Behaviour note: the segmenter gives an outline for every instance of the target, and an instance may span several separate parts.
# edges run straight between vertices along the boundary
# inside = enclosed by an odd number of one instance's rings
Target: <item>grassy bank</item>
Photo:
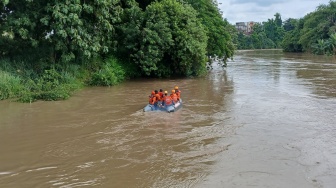
[[[44,100],[48,101],[59,100],[63,100],[68,98],[77,90],[85,86],[113,86],[123,81],[132,75],[132,70],[119,60],[113,57],[109,57],[105,59],[97,59],[93,62],[80,64],[75,64],[57,65],[53,64],[46,66],[42,63],[30,64],[23,61],[11,61],[7,59],[0,59],[0,100],[8,99],[12,99],[16,101],[27,102],[32,102],[38,100]]]

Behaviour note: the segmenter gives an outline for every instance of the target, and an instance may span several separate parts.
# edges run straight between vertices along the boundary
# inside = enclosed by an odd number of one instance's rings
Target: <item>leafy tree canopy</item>
[[[241,33],[239,36],[238,43],[238,49],[262,49],[279,48],[285,32],[283,28],[282,23],[281,15],[277,12],[274,19],[268,19],[268,21],[260,23],[254,23],[252,30],[253,30],[251,34],[245,34]]]
[[[180,3],[174,0],[165,0],[154,2],[147,6],[144,12],[136,6],[132,6],[126,10],[126,19],[130,21],[120,26],[120,34],[124,36],[120,42],[124,48],[120,47],[121,53],[127,53],[131,54],[131,58],[140,68],[144,74],[153,76],[184,75],[197,75],[201,74],[205,67],[207,38],[205,29],[197,17],[197,13],[190,5]]]
[[[336,32],[336,1],[331,1],[330,0],[329,5],[321,5],[313,12],[307,15],[303,18],[304,20],[304,24],[300,34],[300,39],[299,41],[302,45],[304,50],[306,51],[310,51],[312,46],[312,44],[316,43],[319,39],[322,39],[327,40],[330,36],[331,35]]]
[[[232,31],[232,27],[226,19],[223,19],[216,0],[186,0],[186,2],[190,3],[195,10],[199,13],[198,16],[202,21],[202,23],[205,27],[207,31],[207,35],[209,39],[207,45],[207,54],[210,56],[217,56],[224,59],[225,64],[226,59],[233,57],[234,52],[235,48],[231,35],[230,30]]]
[[[114,24],[119,21],[122,10],[119,5],[119,0],[88,1],[72,0],[59,1],[29,0],[22,2],[22,0],[3,0],[3,7],[0,12],[2,29],[1,33],[7,32],[13,34],[14,40],[24,44],[21,48],[37,47],[45,43],[49,44],[52,53],[53,61],[57,61],[68,62],[82,55],[87,57],[91,57],[96,54],[108,52],[113,46],[114,38]]]

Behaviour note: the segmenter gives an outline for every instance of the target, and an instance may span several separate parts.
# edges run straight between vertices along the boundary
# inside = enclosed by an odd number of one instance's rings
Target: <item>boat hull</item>
[[[182,99],[179,99],[181,100],[177,103],[173,105],[165,106],[167,107],[156,106],[149,104],[145,106],[143,110],[144,112],[155,111],[173,112],[174,112],[181,108],[182,106]]]

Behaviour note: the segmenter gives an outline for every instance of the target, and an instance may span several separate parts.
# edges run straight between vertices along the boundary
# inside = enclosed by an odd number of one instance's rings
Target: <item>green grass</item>
[[[125,74],[126,76],[125,70],[121,65],[121,64],[117,59],[113,57],[110,57],[103,61],[102,66],[98,70],[93,73],[90,81],[90,85],[101,86],[111,86],[116,85],[125,80]]]
[[[67,99],[77,90],[87,85],[102,86],[112,86],[118,84],[126,79],[126,72],[122,62],[114,57],[109,57],[104,60],[92,60],[92,62],[81,64],[83,65],[73,64],[60,65],[48,64],[42,65],[39,63],[35,64],[31,63],[26,63],[23,61],[11,61],[7,59],[0,60],[0,100],[9,99],[13,99],[22,102],[32,102],[38,100],[50,101]]]
[[[11,73],[0,70],[0,100],[4,100],[5,99],[18,97],[23,88],[22,82],[21,78],[12,74]]]

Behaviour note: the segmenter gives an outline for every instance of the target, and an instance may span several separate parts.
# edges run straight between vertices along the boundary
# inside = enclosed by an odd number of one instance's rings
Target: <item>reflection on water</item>
[[[281,180],[282,175],[276,174],[279,170],[288,174],[288,179],[297,178],[297,185],[305,185],[302,173],[307,166],[298,167],[298,156],[308,156],[309,152],[301,153],[306,150],[299,141],[309,140],[309,135],[299,136],[302,130],[308,134],[312,134],[319,123],[328,128],[323,138],[328,138],[331,143],[335,141],[331,134],[331,124],[335,119],[334,103],[327,101],[323,102],[321,97],[332,101],[335,97],[335,64],[332,59],[315,58],[314,56],[283,53],[277,50],[270,51],[247,51],[238,53],[237,57],[225,70],[214,64],[214,68],[205,78],[141,80],[130,81],[114,87],[106,88],[97,87],[84,89],[68,100],[53,102],[38,102],[30,104],[24,104],[6,101],[0,101],[0,187],[160,187],[195,187],[209,184],[213,187],[255,185],[259,187],[272,187]],[[183,108],[174,113],[151,112],[147,113],[142,112],[142,108],[146,105],[150,91],[161,88],[170,91],[176,84],[182,90]],[[275,160],[287,161],[287,166],[283,163],[269,163]],[[270,179],[258,183],[257,178]],[[287,187],[292,184],[283,183],[281,187]],[[331,162],[324,160],[325,164],[330,166]],[[322,119],[314,120],[315,114]],[[273,168],[263,167],[263,163]],[[301,139],[295,140],[293,134]],[[316,185],[325,185],[319,181]],[[323,149],[328,146],[320,145]],[[308,113],[300,114],[304,110]],[[306,182],[308,187],[312,184]]]
[[[239,61],[245,63],[240,65],[244,67],[244,68],[248,67],[253,70],[255,69],[259,71],[269,75],[273,80],[278,82],[281,74],[286,74],[287,77],[293,77],[292,72],[294,71],[296,77],[302,80],[306,86],[311,88],[313,90],[312,94],[316,95],[316,97],[328,98],[329,97],[336,97],[336,58],[328,56],[321,56],[309,54],[297,53],[284,53],[279,50],[258,50],[256,51],[246,51],[238,53],[239,54],[243,53],[243,56],[238,56]]]
[[[336,61],[335,57],[321,56],[314,55],[308,54],[302,55],[304,54],[293,54],[287,53],[284,59],[289,61],[295,59],[295,63],[291,62],[289,68],[296,69],[296,74],[297,78],[302,79],[303,83],[305,81],[307,86],[313,88],[313,94],[317,97],[327,98],[332,97],[336,97]]]
[[[317,58],[316,55],[312,60],[302,59],[306,61],[305,62],[300,64],[300,69],[297,70],[297,77],[304,80],[305,81],[309,83],[306,85],[312,85],[314,91],[313,93],[321,97],[336,97],[336,70],[335,72],[336,64],[336,59],[332,57]]]

